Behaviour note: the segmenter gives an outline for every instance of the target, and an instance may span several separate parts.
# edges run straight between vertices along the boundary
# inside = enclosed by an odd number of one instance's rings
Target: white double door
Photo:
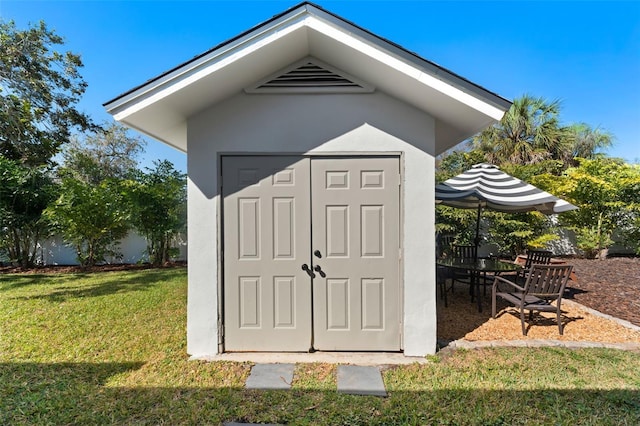
[[[224,156],[222,160],[224,340],[226,351],[306,351],[310,350],[379,351],[400,351],[399,213],[400,178],[398,157],[313,157],[291,156]]]

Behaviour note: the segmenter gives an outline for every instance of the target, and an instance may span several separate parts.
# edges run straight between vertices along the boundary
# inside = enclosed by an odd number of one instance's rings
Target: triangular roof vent
[[[308,57],[274,74],[255,85],[245,89],[246,93],[369,93],[375,91],[373,86],[363,82],[312,57]]]

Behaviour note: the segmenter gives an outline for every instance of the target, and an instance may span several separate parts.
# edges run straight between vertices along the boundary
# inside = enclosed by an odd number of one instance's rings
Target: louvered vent
[[[363,83],[314,59],[307,59],[273,76],[246,90],[247,92],[254,93],[267,92],[271,93],[278,92],[287,92],[291,91],[300,93],[323,92],[330,92],[334,93],[347,92],[370,92],[374,90],[370,85]]]

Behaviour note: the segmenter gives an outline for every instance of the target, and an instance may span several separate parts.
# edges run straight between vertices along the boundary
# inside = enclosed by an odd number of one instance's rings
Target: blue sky
[[[562,103],[561,117],[563,124],[583,122],[610,132],[615,135],[615,146],[607,152],[630,162],[640,162],[640,1],[605,2],[587,1],[493,1],[334,1],[316,0],[316,4],[358,25],[456,73],[510,100],[526,93]],[[103,103],[136,86],[299,3],[295,1],[236,1],[88,0],[64,1],[0,0],[0,15],[5,20],[15,20],[19,28],[43,20],[65,39],[65,49],[81,55],[84,63],[82,74],[89,86],[80,107],[98,122],[112,119],[102,107]],[[149,167],[154,159],[169,159],[181,170],[186,171],[186,155],[150,139],[141,165]]]

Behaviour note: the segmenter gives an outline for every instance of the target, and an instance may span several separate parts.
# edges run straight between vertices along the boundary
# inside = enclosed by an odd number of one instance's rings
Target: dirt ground
[[[491,305],[490,288],[484,297],[483,312],[478,312],[475,304],[471,303],[468,293],[469,288],[457,283],[454,295],[449,294],[449,306],[445,308],[441,299],[438,306],[438,338],[442,340],[513,340],[546,339],[611,343],[640,343],[640,332],[629,329],[616,322],[595,316],[571,303],[572,301],[598,311],[640,326],[640,258],[609,258],[605,260],[567,259],[568,263],[574,265],[576,280],[569,282],[565,297],[569,302],[562,305],[564,327],[564,335],[560,336],[554,313],[534,314],[534,325],[529,325],[528,336],[523,336],[518,312],[504,303],[498,303],[498,314],[496,319],[491,319]]]

